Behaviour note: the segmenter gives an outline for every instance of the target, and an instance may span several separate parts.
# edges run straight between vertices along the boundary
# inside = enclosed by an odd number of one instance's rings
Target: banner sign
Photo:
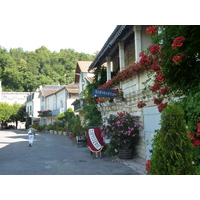
[[[89,149],[93,152],[99,152],[103,149],[104,145],[103,138],[101,136],[100,128],[89,128],[88,131],[88,136],[87,145]]]
[[[92,97],[116,97],[116,94],[113,92],[117,90],[115,89],[92,89]]]

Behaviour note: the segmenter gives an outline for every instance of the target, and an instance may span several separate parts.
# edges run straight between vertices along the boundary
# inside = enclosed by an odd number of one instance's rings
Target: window
[[[83,73],[81,73],[81,81],[84,82],[85,82],[85,78],[84,80],[85,74]]]
[[[60,108],[63,108],[63,101],[61,99],[60,104]]]

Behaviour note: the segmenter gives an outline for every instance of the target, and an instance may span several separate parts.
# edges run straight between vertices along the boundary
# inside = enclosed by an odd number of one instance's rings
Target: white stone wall
[[[61,100],[63,105],[64,110],[66,110],[65,105],[66,107],[65,103],[66,99],[65,98],[65,94],[66,90],[62,90],[60,91],[56,94],[57,98],[57,102],[56,109],[62,108],[61,107]]]
[[[15,103],[22,104],[24,104],[26,102],[27,98],[27,96],[31,93],[29,92],[0,92],[0,102],[5,102],[11,105]]]
[[[140,75],[132,78],[123,82],[119,85],[112,89],[122,88],[122,89],[124,93],[125,100],[123,101],[119,98],[114,98],[113,102],[106,101],[106,102],[96,105],[98,106],[98,110],[101,112],[102,116],[108,116],[112,114],[116,115],[118,113],[116,112],[121,112],[125,111],[132,114],[139,116],[140,116],[140,123],[143,127],[144,126],[143,113],[143,109],[139,109],[137,106],[138,102],[142,100],[142,96],[143,96],[141,92],[143,87],[142,84],[143,81],[146,80],[146,72],[145,72]],[[145,139],[144,132],[142,129],[140,132],[140,138],[139,142],[137,146],[137,155],[140,157],[145,159]],[[146,106],[150,106],[154,105],[153,102],[153,94],[149,99],[145,99],[149,102],[144,102],[148,105]]]

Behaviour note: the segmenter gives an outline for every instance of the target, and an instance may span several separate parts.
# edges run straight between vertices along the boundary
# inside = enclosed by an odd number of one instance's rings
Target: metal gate
[[[157,106],[153,106],[149,107],[145,107],[143,108],[144,122],[144,130],[146,145],[146,160],[149,160],[151,154],[149,150],[153,149],[152,148],[152,137],[155,133],[155,130],[160,129],[160,119],[161,115],[158,110]]]

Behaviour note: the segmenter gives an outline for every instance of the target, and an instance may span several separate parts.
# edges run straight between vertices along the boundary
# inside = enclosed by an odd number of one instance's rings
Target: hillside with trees
[[[0,46],[0,79],[2,82],[2,87],[3,91],[31,92],[35,91],[40,85],[53,85],[60,84],[62,85],[71,83],[74,79],[74,74],[77,60],[93,61],[96,55],[91,55],[77,52],[73,49],[61,49],[60,52],[52,52],[43,46],[31,52],[25,51],[21,48],[7,50]]]

